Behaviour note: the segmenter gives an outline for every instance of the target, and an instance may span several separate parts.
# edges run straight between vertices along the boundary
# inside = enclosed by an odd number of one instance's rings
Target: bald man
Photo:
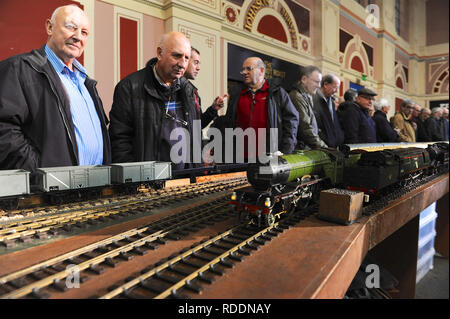
[[[14,56],[0,62],[0,169],[22,168],[33,172],[39,167],[71,166],[78,165],[109,164],[111,159],[109,138],[106,127],[107,121],[100,98],[96,89],[96,81],[88,77],[85,68],[76,60],[83,53],[90,31],[89,20],[85,13],[74,4],[57,8],[45,24],[48,37],[47,43],[38,50]]]
[[[287,93],[282,87],[270,81],[265,79],[265,66],[262,60],[257,57],[249,57],[243,63],[241,73],[243,77],[243,85],[234,89],[230,93],[230,98],[225,119],[226,126],[232,128],[240,128],[243,130],[250,128],[254,129],[257,144],[254,150],[258,151],[258,143],[263,143],[265,138],[265,144],[261,149],[262,151],[273,152],[278,151],[285,154],[291,154],[296,144],[296,136],[298,124],[298,114]],[[261,154],[252,153],[244,142],[244,158],[247,160],[261,156]],[[278,130],[277,139],[271,138],[270,133],[271,128]],[[258,129],[265,129],[265,136],[261,135],[263,131]]]
[[[184,150],[191,146],[201,147],[201,130],[200,121],[193,121],[200,119],[192,96],[187,94],[185,85],[180,81],[188,66],[191,54],[191,48],[190,41],[181,32],[170,32],[163,35],[157,47],[156,56],[147,62],[146,67],[127,76],[118,83],[115,89],[113,103],[110,115],[110,133],[113,162],[132,162],[156,160],[161,161],[172,161],[172,170],[180,170],[191,166],[192,158],[186,158],[180,161],[175,161],[171,152],[178,143],[183,143]],[[189,135],[177,135],[177,139],[171,139],[171,132],[182,132],[187,130]],[[200,132],[200,135],[194,133],[194,125],[196,130]]]
[[[426,124],[427,119],[431,116],[431,110],[427,108],[422,108],[419,116],[416,120],[417,130],[417,137],[416,141],[419,142],[428,142],[432,141],[432,139]]]

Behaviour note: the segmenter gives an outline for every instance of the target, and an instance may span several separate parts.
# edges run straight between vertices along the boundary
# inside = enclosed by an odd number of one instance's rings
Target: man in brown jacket
[[[391,120],[392,125],[394,129],[400,129],[399,135],[402,142],[416,142],[415,132],[414,128],[411,122],[411,115],[415,107],[415,103],[408,99],[403,100],[399,113],[398,111]]]

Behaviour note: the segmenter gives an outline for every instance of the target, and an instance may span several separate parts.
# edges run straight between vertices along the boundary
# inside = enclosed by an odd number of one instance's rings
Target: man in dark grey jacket
[[[146,67],[127,76],[116,85],[113,103],[110,113],[111,124],[109,129],[111,141],[113,162],[129,162],[157,160],[162,161],[172,161],[172,170],[179,170],[192,167],[191,163],[201,163],[201,152],[193,152],[201,149],[201,130],[200,119],[191,94],[187,89],[188,81],[181,79],[188,65],[191,53],[190,41],[181,32],[169,32],[163,36],[157,48],[157,57],[148,61]],[[174,140],[173,132],[180,132],[181,135],[177,133]]]
[[[107,121],[100,98],[95,87],[96,82],[87,76],[83,67],[76,60],[82,53],[89,34],[89,20],[81,9],[76,6],[70,5],[57,8],[50,19],[46,21],[48,40],[46,45],[29,53],[17,55],[0,62],[0,169],[22,168],[34,172],[37,167],[69,166],[110,163],[110,145],[106,127]]]

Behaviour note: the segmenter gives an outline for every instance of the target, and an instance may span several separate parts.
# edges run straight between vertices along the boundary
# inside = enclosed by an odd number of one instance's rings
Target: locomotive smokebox
[[[277,156],[270,156],[268,163],[258,163],[250,164],[247,170],[247,178],[251,185],[256,189],[261,190],[265,190],[271,187],[271,186],[284,183],[288,180],[291,166],[289,164],[283,157]]]

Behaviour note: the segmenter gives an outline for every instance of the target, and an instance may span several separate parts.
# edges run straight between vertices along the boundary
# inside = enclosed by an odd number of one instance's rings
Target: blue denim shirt
[[[66,92],[70,104],[70,108],[72,116],[78,149],[79,165],[89,165],[102,164],[103,160],[103,139],[100,121],[93,101],[84,83],[87,77],[85,68],[75,59],[73,63],[74,71],[71,71],[56,55],[46,44],[45,49],[48,58],[59,77]]]

